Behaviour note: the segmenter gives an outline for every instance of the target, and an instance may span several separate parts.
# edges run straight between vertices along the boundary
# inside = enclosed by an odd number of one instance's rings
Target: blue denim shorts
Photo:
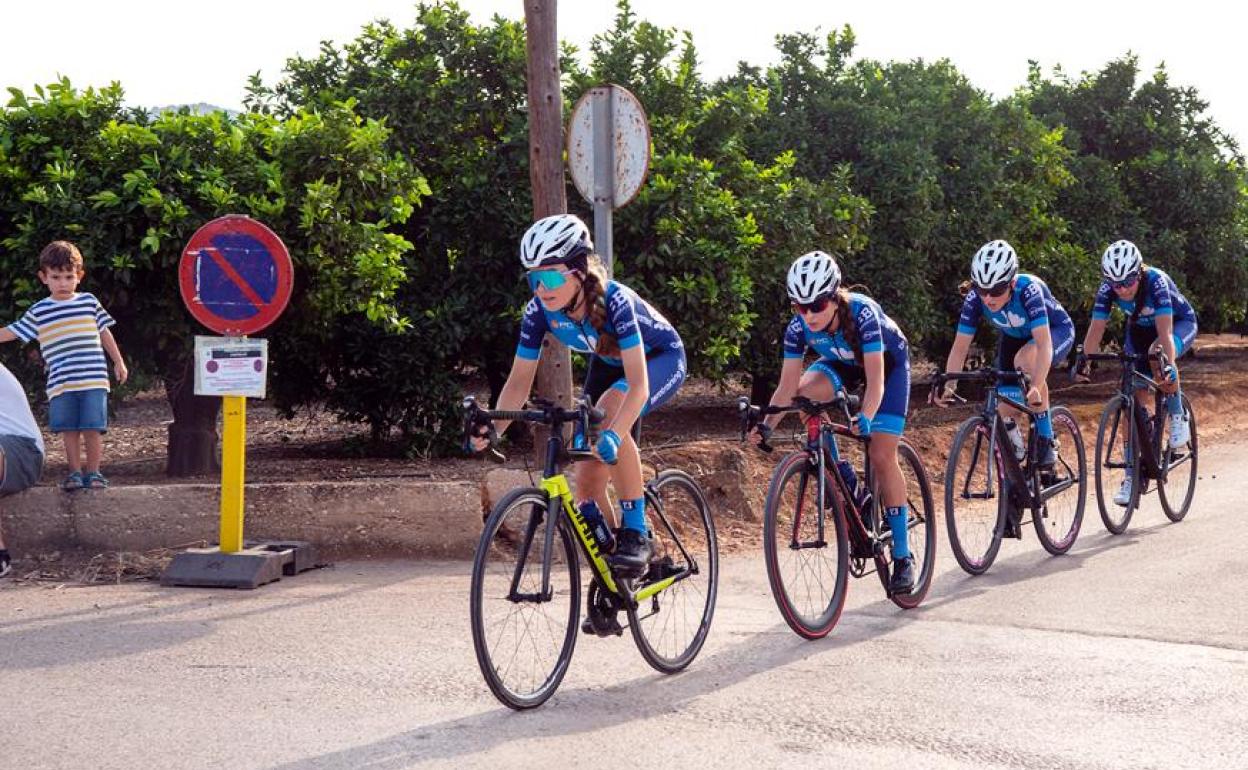
[[[79,391],[69,391],[56,396],[49,401],[49,429],[54,433],[87,431],[92,432],[106,433],[108,425],[107,401],[108,391],[101,389]]]

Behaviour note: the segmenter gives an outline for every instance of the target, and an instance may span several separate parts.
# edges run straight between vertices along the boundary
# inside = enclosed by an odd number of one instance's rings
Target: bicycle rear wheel
[[[1172,449],[1169,445],[1169,420],[1164,421],[1166,425],[1162,439],[1162,459],[1168,469],[1165,482],[1158,484],[1159,497],[1165,515],[1173,522],[1181,521],[1189,511],[1194,495],[1197,478],[1197,426],[1190,402],[1184,394],[1182,398],[1182,406],[1189,422],[1190,438],[1186,445]]]
[[[1130,399],[1120,395],[1111,399],[1104,408],[1097,431],[1095,476],[1098,506],[1102,522],[1108,531],[1116,535],[1125,531],[1134,512],[1138,505],[1143,484],[1139,452],[1139,439],[1131,412]],[[1128,476],[1133,480],[1131,494],[1126,506],[1114,503],[1114,497]]]
[[[1053,555],[1065,554],[1073,545],[1080,531],[1086,504],[1086,454],[1078,424],[1069,409],[1059,406],[1050,409],[1057,458],[1051,478],[1045,473],[1039,474],[1045,498],[1040,508],[1033,516],[1033,523],[1039,540],[1046,551]]]
[[[637,593],[641,595],[668,581],[672,582],[651,596],[639,599],[637,609],[629,608],[627,614],[633,639],[644,659],[655,669],[665,673],[674,673],[688,666],[700,651],[709,632],[714,612],[717,591],[718,561],[716,533],[709,506],[698,484],[686,472],[670,469],[660,473],[647,489],[650,525],[654,535],[654,553],[648,575],[638,583]]]
[[[548,498],[544,491],[534,488],[521,488],[501,498],[488,518],[475,555],[470,592],[470,610],[473,641],[478,664],[489,688],[502,703],[518,711],[539,706],[555,692],[566,672],[575,647],[580,598],[580,586],[577,553],[562,517],[549,524],[555,527],[550,555],[550,595],[541,596]]]
[[[933,578],[937,544],[937,525],[934,519],[934,505],[929,481],[921,460],[915,450],[904,440],[898,445],[898,458],[907,488],[908,521],[907,525],[910,550],[914,559],[915,583],[911,592],[906,594],[891,594],[890,598],[898,606],[904,609],[911,609],[918,606],[926,596]]]
[[[839,493],[831,491],[832,477],[825,473],[827,506],[821,506],[818,496],[818,472],[805,452],[794,452],[785,457],[774,471],[766,499],[764,517],[764,554],[773,597],[785,621],[799,635],[810,640],[825,637],[837,623],[846,599],[849,558],[846,530]],[[822,540],[818,537],[821,510],[824,530]]]
[[[1007,513],[1008,503],[1003,481],[1004,473],[997,446],[993,458],[989,456],[991,424],[980,415],[968,419],[960,427],[953,441],[944,477],[945,512],[951,550],[962,569],[972,575],[982,574],[991,566],[1000,548],[1002,533],[1001,523]],[[989,482],[993,489],[989,495]]]

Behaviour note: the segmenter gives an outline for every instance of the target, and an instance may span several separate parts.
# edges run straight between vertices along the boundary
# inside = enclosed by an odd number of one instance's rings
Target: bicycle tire
[[[1190,438],[1187,445],[1191,460],[1183,464],[1190,466],[1188,482],[1183,494],[1181,504],[1175,506],[1170,495],[1170,474],[1176,466],[1171,465],[1175,450],[1169,448],[1167,436],[1163,436],[1163,448],[1161,453],[1164,461],[1169,467],[1165,483],[1159,482],[1158,487],[1159,497],[1164,514],[1173,522],[1182,521],[1189,512],[1194,495],[1198,478],[1198,448],[1196,419],[1187,396],[1182,395],[1182,406],[1188,418],[1190,431]]]
[[[845,521],[839,496],[834,490],[826,495],[824,547],[794,549],[791,544],[801,532],[802,524],[811,522],[802,505],[817,495],[817,473],[806,452],[793,452],[781,460],[773,473],[766,499],[764,515],[764,555],[772,595],[783,618],[793,631],[804,638],[812,640],[824,637],[834,628],[844,607],[847,591],[849,552]],[[800,597],[791,592],[783,573],[785,566],[800,559],[797,555],[807,551],[835,553],[834,571],[825,584],[822,570],[814,575],[815,581],[826,596],[812,597],[811,572],[803,565],[799,576],[804,576],[806,581],[803,606],[798,606]],[[795,511],[786,510],[785,494],[789,480],[797,479]],[[825,473],[825,488],[832,489],[832,477]],[[834,540],[826,541],[829,523],[835,536]],[[816,513],[819,508],[813,507],[809,513]]]
[[[498,502],[488,517],[475,553],[470,591],[470,616],[474,649],[479,667],[491,691],[500,702],[516,711],[539,707],[556,691],[566,673],[575,648],[580,608],[580,590],[578,555],[562,515],[553,524],[557,528],[552,541],[551,598],[549,602],[514,601],[508,597],[526,534],[509,522],[512,513],[525,531],[539,511],[541,516],[532,534],[529,552],[521,572],[521,587],[536,593],[541,581],[541,549],[544,545],[548,496],[543,490],[529,487],[513,490]],[[569,604],[566,612],[554,612],[565,624],[562,641],[557,638],[557,628],[549,619],[537,627],[558,649],[550,661],[531,666],[530,675],[509,677],[517,660],[503,661],[502,645],[509,629],[497,627],[518,614],[536,615],[542,605],[553,602],[560,596]],[[535,654],[540,651],[532,632],[536,618],[524,617],[524,637]],[[558,580],[555,556],[562,556],[569,580],[567,589]],[[489,622],[496,608],[504,617],[494,625]],[[519,649],[522,638],[518,629],[512,633]],[[522,690],[521,681],[534,681],[536,685]],[[499,650],[493,650],[489,639],[492,633]],[[492,562],[497,564],[497,570],[489,569]]]
[[[951,447],[944,477],[945,514],[951,550],[960,567],[970,575],[982,575],[994,562],[1001,544],[1004,519],[1009,509],[1004,487],[1004,474],[999,454],[990,459],[986,456],[990,438],[989,434],[990,423],[981,416],[974,416],[961,423]],[[959,458],[971,439],[977,441],[972,450],[982,453],[983,458],[972,455],[974,467],[967,476],[967,485],[974,470],[987,460],[996,484],[996,515],[992,519],[985,547],[978,553],[968,550],[971,532],[970,521],[965,522],[966,526],[959,526],[957,510],[955,506],[955,492],[959,487]],[[976,540],[983,540],[983,525],[990,517],[981,514],[980,536]]]
[[[1068,552],[1077,540],[1085,511],[1087,493],[1086,453],[1078,423],[1071,411],[1063,406],[1051,407],[1050,414],[1055,438],[1060,448],[1054,472],[1058,475],[1064,471],[1078,472],[1075,484],[1045,501],[1038,510],[1033,511],[1033,523],[1037,536],[1045,550],[1052,555],[1062,555]],[[1074,489],[1075,509],[1067,524],[1064,516],[1057,516],[1053,502],[1064,499]],[[1072,447],[1075,454],[1076,467],[1072,469],[1067,461]],[[1055,521],[1056,525],[1051,532],[1050,527]]]
[[[1099,422],[1096,443],[1095,477],[1098,507],[1101,519],[1107,531],[1116,536],[1125,532],[1134,512],[1138,508],[1143,481],[1141,474],[1140,443],[1129,397],[1118,395],[1107,402]],[[1120,431],[1125,427],[1128,432],[1127,449],[1123,456],[1124,469],[1133,480],[1131,497],[1126,506],[1120,506],[1112,500],[1116,490],[1110,489],[1114,484],[1107,471],[1115,446],[1119,445]],[[1122,509],[1122,516],[1114,516],[1115,509]]]
[[[630,631],[637,648],[647,663],[660,672],[671,674],[684,669],[695,659],[705,642],[713,619],[717,593],[718,565],[717,538],[711,510],[700,487],[694,479],[683,471],[670,469],[662,471],[647,488],[651,509],[650,520],[654,534],[654,563],[662,565],[665,557],[671,557],[673,568],[688,567],[683,562],[686,551],[699,570],[642,602],[637,607],[627,607]],[[696,611],[696,626],[688,621]],[[686,530],[686,536],[680,536],[680,529]]]

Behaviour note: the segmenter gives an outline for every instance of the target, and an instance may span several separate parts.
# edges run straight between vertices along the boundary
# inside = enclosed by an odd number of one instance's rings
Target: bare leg
[[[98,473],[100,469],[102,454],[102,434],[96,431],[84,431],[82,435],[86,453],[86,461],[85,470],[89,473]]]
[[[68,468],[71,473],[76,472],[81,472],[82,468],[81,461],[81,433],[76,431],[65,431],[62,435],[66,453]]]
[[[900,440],[899,436],[881,433],[872,433],[868,447],[872,466],[884,506],[895,507],[907,504],[907,493],[905,480],[898,461],[897,450]]]

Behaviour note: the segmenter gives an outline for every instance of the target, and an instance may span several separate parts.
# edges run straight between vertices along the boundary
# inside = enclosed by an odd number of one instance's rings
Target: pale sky
[[[811,2],[806,0],[633,0],[634,9],[642,20],[692,31],[707,80],[733,72],[738,59],[761,65],[775,61],[774,40],[777,33],[854,26],[858,56],[887,60],[950,58],[976,85],[1000,97],[1025,82],[1028,59],[1037,59],[1046,70],[1059,63],[1070,74],[1094,69],[1130,50],[1138,54],[1146,76],[1163,60],[1174,84],[1196,86],[1219,124],[1241,142],[1248,137],[1248,103],[1243,88],[1245,12],[1233,2],[1107,2],[1060,0],[1024,3],[1002,1]],[[168,0],[47,0],[40,2],[6,2],[0,14],[0,86],[30,87],[64,73],[78,86],[120,80],[130,103],[147,106],[201,102],[239,109],[247,76],[260,69],[269,84],[279,77],[285,59],[293,54],[314,55],[321,40],[348,41],[371,19],[387,18],[404,27],[415,17],[411,0],[303,0],[220,0],[195,4]],[[592,35],[608,28],[616,10],[611,0],[564,0],[559,7],[559,37],[586,49]],[[482,22],[495,13],[521,19],[523,0],[464,0],[461,4]]]

